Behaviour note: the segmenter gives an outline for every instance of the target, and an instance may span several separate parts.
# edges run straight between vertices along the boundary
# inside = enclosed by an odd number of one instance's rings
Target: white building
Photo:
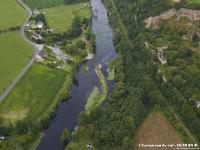
[[[36,28],[41,29],[43,28],[44,24],[42,21],[38,21],[36,25]]]

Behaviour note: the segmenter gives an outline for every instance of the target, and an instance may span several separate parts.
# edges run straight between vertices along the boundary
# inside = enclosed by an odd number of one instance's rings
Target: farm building
[[[41,34],[34,32],[33,33],[32,38],[36,40],[36,41],[40,41],[43,40],[43,36],[42,38]]]

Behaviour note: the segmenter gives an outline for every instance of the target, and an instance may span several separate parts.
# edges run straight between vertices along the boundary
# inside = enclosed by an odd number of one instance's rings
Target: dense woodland
[[[172,30],[167,26],[163,26],[157,30],[153,31],[145,28],[143,21],[146,17],[159,15],[162,12],[172,8],[178,9],[183,8],[200,9],[199,5],[188,4],[186,0],[179,3],[172,3],[168,0],[146,0],[142,1],[136,0],[113,0],[126,28],[130,42],[127,39],[119,22],[119,19],[113,7],[112,0],[103,0],[108,10],[110,19],[114,32],[114,41],[116,49],[120,58],[117,62],[116,75],[115,79],[116,83],[112,93],[109,97],[104,107],[98,108],[91,113],[90,115],[86,113],[81,113],[79,121],[79,125],[87,125],[92,124],[91,136],[95,141],[97,145],[121,145],[125,150],[132,149],[133,139],[136,130],[144,119],[154,106],[160,107],[161,109],[169,106],[175,110],[179,117],[183,120],[187,127],[197,139],[200,139],[200,110],[196,108],[193,101],[188,99],[196,99],[200,100],[199,94],[200,88],[200,54],[192,51],[190,47],[183,45],[180,37],[184,30],[178,30],[180,26]],[[157,59],[148,48],[146,48],[144,43],[148,42],[152,43],[158,39],[169,42],[169,49],[173,47],[177,51],[167,51],[168,63],[165,67],[160,66]],[[160,73],[159,69],[168,70],[165,68],[172,68],[176,68],[172,71],[166,71],[169,75],[167,83],[162,80],[162,72]],[[199,43],[199,37],[195,34],[191,42],[194,47],[195,45],[195,40]],[[162,37],[161,35],[168,35]]]

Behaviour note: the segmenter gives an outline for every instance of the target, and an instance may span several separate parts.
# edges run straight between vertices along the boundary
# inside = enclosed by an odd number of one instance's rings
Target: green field
[[[21,80],[18,82],[16,86],[11,92],[0,104],[0,116],[4,118],[6,120],[13,122],[20,119],[24,119],[24,118],[30,121],[40,119],[38,118],[43,116],[50,108],[51,110],[51,106],[55,106],[55,98],[59,92],[66,78],[66,72],[60,71],[62,70],[53,69],[37,63],[34,63],[30,68]]]
[[[18,4],[16,0],[0,0],[0,15],[1,13],[0,22],[0,30],[4,30],[10,28],[10,27],[19,26],[22,24],[25,19],[26,15],[26,11]]]
[[[62,32],[68,30],[71,26],[73,20],[75,16],[79,16],[83,18],[90,18],[91,14],[90,10],[90,6],[88,2],[86,6],[84,4],[86,3],[77,3],[79,4],[67,5],[63,5],[55,7],[43,9],[43,12],[44,10],[48,25],[55,30],[59,32]]]
[[[2,93],[4,88],[7,87],[8,83],[14,79],[29,60],[30,58],[33,54],[33,50],[30,45],[29,45],[23,41],[20,35],[20,32],[7,32],[5,33],[1,33],[0,36],[0,72],[1,70],[0,77],[0,93]],[[0,15],[1,13],[0,22],[0,30],[5,30],[11,27],[20,26],[23,22],[26,16],[26,11],[18,4],[16,0],[1,0],[0,3]]]
[[[14,79],[25,65],[29,60],[33,53],[31,46],[23,41],[20,36],[20,33],[18,32],[6,32],[8,33],[4,33],[0,34],[0,72],[1,70],[0,77],[0,93],[8,84],[8,83]]]
[[[51,7],[57,6],[63,4],[64,4],[64,0],[24,0],[25,3],[31,8],[39,8],[39,9]]]

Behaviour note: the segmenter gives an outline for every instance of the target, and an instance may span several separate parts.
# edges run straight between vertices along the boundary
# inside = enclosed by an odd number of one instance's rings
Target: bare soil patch
[[[154,113],[152,113],[142,124],[138,130],[134,143],[135,147],[136,150],[153,150],[157,149],[164,150],[172,150],[176,149],[176,147],[172,148],[166,147],[168,148],[160,147],[162,148],[158,148],[152,147],[154,148],[139,147],[139,144],[154,144],[152,145],[159,144],[182,144],[183,142],[178,135],[173,127],[168,121],[162,113],[158,112]]]

